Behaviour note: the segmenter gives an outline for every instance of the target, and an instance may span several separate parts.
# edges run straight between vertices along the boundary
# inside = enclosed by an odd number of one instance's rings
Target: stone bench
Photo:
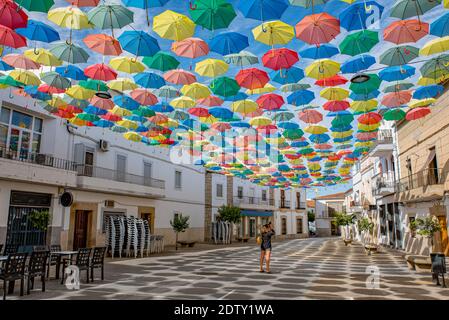
[[[410,255],[405,255],[405,258],[407,262],[408,268],[411,270],[415,270],[418,272],[424,272],[428,273],[431,272],[431,267],[432,265],[430,256],[422,255],[418,255],[408,254]]]
[[[196,241],[178,241],[178,245],[179,244],[183,247],[194,247],[194,246],[196,243]]]

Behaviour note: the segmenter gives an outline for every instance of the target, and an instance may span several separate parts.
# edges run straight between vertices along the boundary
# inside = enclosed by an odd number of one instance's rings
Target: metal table
[[[56,252],[51,252],[50,255],[52,255],[57,256],[56,271],[56,279],[59,279],[60,270],[60,266],[62,257],[67,256],[68,256],[71,261],[72,257],[72,256],[78,253],[78,251],[54,251]],[[64,273],[64,270],[63,271]]]

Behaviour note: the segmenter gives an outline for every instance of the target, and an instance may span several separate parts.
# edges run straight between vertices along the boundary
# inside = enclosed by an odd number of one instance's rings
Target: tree
[[[430,239],[431,245],[431,249],[433,252],[433,244],[434,246],[433,238],[435,233],[441,231],[441,226],[439,222],[435,216],[427,216],[429,217],[422,218],[418,218],[415,220],[415,224],[416,228],[418,234],[429,239]]]
[[[233,224],[237,224],[241,222],[241,209],[232,205],[222,205],[218,210],[218,216],[217,218],[222,221],[229,222],[231,225],[231,230],[233,230]]]
[[[314,222],[315,220],[315,213],[312,211],[310,210],[307,212],[308,216],[308,221],[310,222]]]
[[[191,217],[187,216],[183,217],[182,214],[178,214],[180,215],[175,215],[173,222],[171,219],[170,224],[175,232],[176,238],[175,248],[177,251],[178,247],[178,234],[186,231],[189,227],[189,218]]]
[[[356,217],[355,215],[347,215],[349,214],[339,212],[335,214],[335,218],[336,218],[335,222],[337,226],[340,226],[345,227],[345,239],[349,239],[351,238],[347,236],[350,235],[349,228],[349,226],[353,224]]]
[[[359,220],[358,221],[358,227],[359,231],[367,231],[369,232],[369,236],[368,239],[370,243],[371,241],[371,233],[373,232],[374,228],[374,223],[370,221],[367,217],[364,217]]]

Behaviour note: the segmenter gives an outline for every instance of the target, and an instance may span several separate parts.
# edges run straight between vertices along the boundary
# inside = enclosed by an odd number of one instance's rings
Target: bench
[[[237,238],[237,242],[238,241],[248,242],[249,240],[250,239],[246,237],[244,238]]]
[[[179,244],[183,247],[194,247],[194,246],[196,243],[196,241],[178,241],[178,245]]]
[[[415,270],[418,272],[427,272],[425,273],[431,272],[431,267],[432,265],[430,256],[422,255],[415,255],[409,254],[411,255],[405,255],[405,258],[407,262],[408,268],[411,270]]]

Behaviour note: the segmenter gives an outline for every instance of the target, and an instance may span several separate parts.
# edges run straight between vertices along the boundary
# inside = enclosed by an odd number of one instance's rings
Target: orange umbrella
[[[156,114],[156,115],[149,118],[147,119],[150,121],[156,124],[162,124],[167,123],[168,119],[168,117],[162,114]]]
[[[201,56],[207,55],[209,52],[209,47],[207,43],[203,40],[199,38],[190,37],[180,41],[174,42],[171,47],[171,49],[176,55],[188,58],[195,58]]]
[[[391,23],[388,27],[384,29],[384,40],[397,44],[401,44],[405,43],[416,42],[425,36],[429,33],[429,24],[423,22],[415,19],[416,20],[402,20]]]
[[[90,104],[96,107],[107,110],[111,110],[114,106],[114,102],[112,100],[108,99],[101,98],[95,95],[93,97],[89,99]]]
[[[136,89],[132,91],[131,91],[130,95],[134,100],[138,102],[142,105],[147,106],[156,104],[158,101],[157,97],[152,93],[149,91],[145,89]]]
[[[121,55],[122,51],[120,44],[116,39],[108,35],[102,34],[95,34],[86,36],[83,40],[87,47],[94,51],[103,55],[116,56]]]
[[[310,123],[315,124],[320,122],[323,120],[323,116],[319,111],[311,109],[307,110],[305,110],[299,113],[299,119],[307,123]]]
[[[385,106],[390,107],[397,107],[405,105],[411,101],[412,95],[411,91],[406,90],[408,91],[398,91],[389,93],[384,96],[381,103]]]
[[[41,66],[40,64],[26,57],[22,54],[10,53],[12,54],[5,55],[2,59],[2,61],[11,66],[17,68],[29,70],[35,69],[39,69]]]
[[[374,112],[370,112],[365,114],[364,114],[357,119],[359,123],[366,125],[371,125],[379,123],[382,119],[382,116],[379,114]]]
[[[295,28],[296,32],[296,37],[302,40],[307,43],[311,44],[318,45],[322,43],[327,43],[334,39],[340,32],[340,23],[338,19],[326,13],[319,13],[306,16],[297,24]]]
[[[205,98],[199,99],[198,98],[197,102],[199,105],[208,106],[206,107],[220,106],[225,102],[220,98],[216,96],[211,95]]]
[[[331,87],[338,86],[344,84],[345,84],[349,81],[347,79],[342,76],[337,74],[331,77],[320,79],[315,82],[316,85],[323,87]]]
[[[168,82],[175,84],[179,84],[186,85],[191,84],[197,81],[196,77],[193,73],[186,71],[182,69],[174,69],[176,70],[171,70],[165,73],[163,77]]]
[[[95,7],[98,5],[99,1],[100,0],[65,0],[73,6],[80,7]]]

